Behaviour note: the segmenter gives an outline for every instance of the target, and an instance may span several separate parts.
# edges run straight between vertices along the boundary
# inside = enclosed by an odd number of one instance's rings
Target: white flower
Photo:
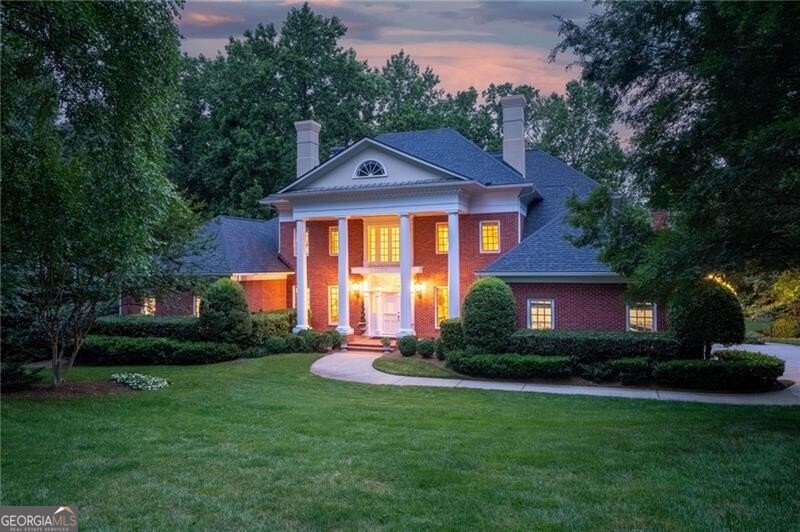
[[[167,387],[170,385],[170,381],[164,378],[136,373],[118,373],[111,376],[113,381],[124,384],[135,390],[145,390],[152,391]]]

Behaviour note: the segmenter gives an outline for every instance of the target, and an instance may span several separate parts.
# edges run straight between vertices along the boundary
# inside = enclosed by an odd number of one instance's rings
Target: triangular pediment
[[[388,186],[414,185],[416,184],[467,180],[467,178],[370,139],[363,139],[309,172],[285,188],[280,192],[290,192]],[[384,176],[359,175],[359,167],[369,161],[374,161],[384,169]]]

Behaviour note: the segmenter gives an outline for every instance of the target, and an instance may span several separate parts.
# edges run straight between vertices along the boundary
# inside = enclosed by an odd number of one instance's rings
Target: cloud
[[[479,2],[473,5],[463,6],[457,10],[440,11],[441,16],[468,19],[478,23],[504,22],[515,24],[524,24],[557,32],[559,25],[556,15],[569,19],[584,20],[592,9],[591,4],[580,2],[560,2],[556,1],[534,2],[504,1],[493,1],[491,2]]]

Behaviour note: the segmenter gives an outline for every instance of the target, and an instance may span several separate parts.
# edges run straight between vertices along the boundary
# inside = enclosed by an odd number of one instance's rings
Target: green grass
[[[417,358],[409,358],[393,356],[384,356],[373,361],[373,367],[378,370],[387,373],[396,375],[426,377],[449,378],[455,378],[459,379],[468,378],[448,368],[441,367],[427,361]]]
[[[79,504],[82,530],[115,529],[179,530],[212,529],[503,529],[794,529],[800,512],[800,488],[796,477],[800,460],[800,408],[734,406],[438,388],[371,386],[323,379],[308,373],[315,355],[286,355],[206,366],[129,368],[173,380],[170,389],[96,398],[45,400],[2,398],[1,502],[5,505]],[[104,378],[124,368],[77,368],[73,378]]]

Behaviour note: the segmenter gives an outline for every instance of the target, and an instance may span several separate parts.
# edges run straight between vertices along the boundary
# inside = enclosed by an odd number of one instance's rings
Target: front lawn
[[[165,390],[76,399],[49,400],[2,397],[2,505],[78,504],[82,529],[466,529],[793,529],[800,516],[800,489],[796,480],[800,458],[800,408],[733,406],[436,388],[373,386],[327,380],[308,374],[314,355],[286,355],[203,366],[127,368],[77,368],[73,378],[108,378],[113,372],[138,371],[170,379],[174,384]]]
[[[460,379],[469,378],[450,369],[436,364],[434,362],[415,357],[401,357],[394,355],[388,355],[376,359],[373,363],[373,367],[378,370],[387,373],[396,375],[422,377],[449,378],[453,378]]]

